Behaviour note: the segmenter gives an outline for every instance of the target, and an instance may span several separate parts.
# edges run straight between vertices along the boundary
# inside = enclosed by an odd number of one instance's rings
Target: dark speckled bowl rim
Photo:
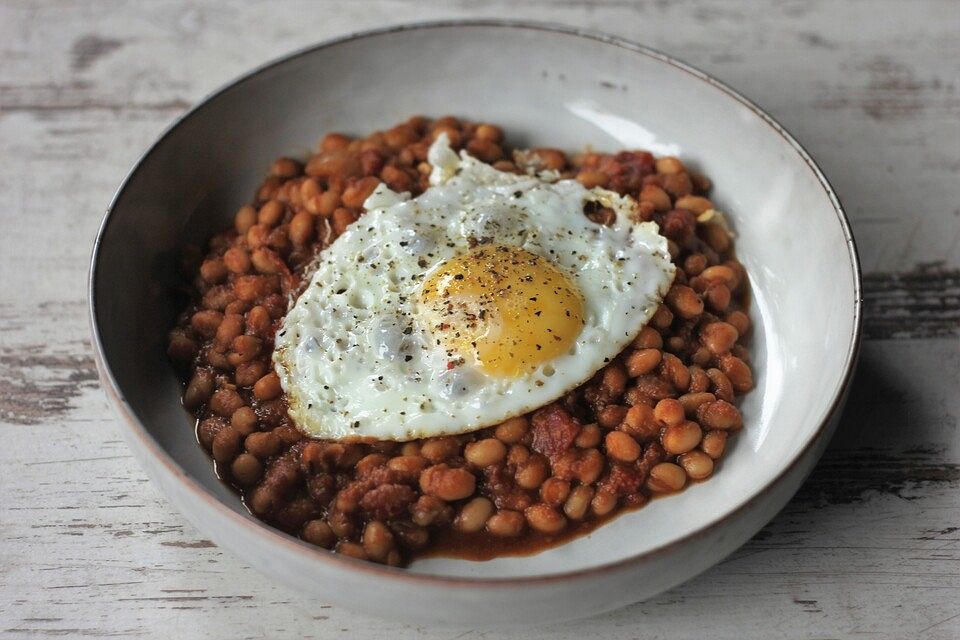
[[[102,384],[130,431],[171,475],[237,526],[252,529],[264,542],[287,546],[292,552],[307,554],[344,570],[363,572],[378,578],[430,584],[443,587],[458,586],[472,588],[556,583],[620,570],[673,550],[707,534],[749,510],[791,473],[828,432],[841,406],[855,369],[861,340],[862,308],[862,284],[859,258],[848,219],[831,185],[808,153],[787,130],[755,104],[725,84],[703,72],[666,54],[619,37],[564,25],[512,20],[468,19],[432,21],[398,25],[358,32],[304,48],[266,63],[221,86],[174,120],[138,160],[115,193],[101,223],[92,252],[88,282],[89,316],[96,364]],[[727,513],[683,537],[647,551],[605,564],[562,573],[504,578],[454,577],[417,573],[342,556],[313,546],[257,520],[245,517],[227,506],[200,485],[151,436],[125,400],[105,356],[97,319],[97,277],[101,244],[111,222],[111,214],[131,181],[157,146],[180,125],[220,94],[274,67],[305,55],[350,41],[402,32],[465,27],[542,31],[585,39],[621,48],[666,64],[681,72],[707,83],[750,110],[792,147],[814,174],[834,208],[847,245],[849,262],[854,280],[854,320],[841,381],[830,400],[828,411],[816,430],[779,474],[753,495]]]

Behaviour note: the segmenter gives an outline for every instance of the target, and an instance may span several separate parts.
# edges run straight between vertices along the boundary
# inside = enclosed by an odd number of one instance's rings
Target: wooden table
[[[960,338],[960,4],[954,0],[902,2],[599,1],[432,3],[411,1],[262,3],[226,2],[41,2],[2,0],[0,9],[0,480],[0,637],[290,638],[492,638],[500,633],[400,627],[314,602],[269,581],[204,539],[165,502],[129,455],[95,374],[86,321],[85,278],[91,244],[105,206],[127,169],[168,122],[211,89],[264,60],[328,37],[383,24],[443,17],[504,16],[554,21],[609,31],[672,53],[732,84],[766,108],[805,144],[837,188],[853,223],[865,270],[865,339],[860,367],[839,433],[816,471],[790,505],[756,537],[720,565],[669,593],[595,620],[516,633],[517,638],[805,637],[950,638],[960,637]]]

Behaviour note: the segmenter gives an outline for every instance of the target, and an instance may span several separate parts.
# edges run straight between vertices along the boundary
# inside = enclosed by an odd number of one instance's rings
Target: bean
[[[474,134],[477,139],[489,140],[493,142],[500,143],[503,138],[503,131],[500,127],[490,124],[481,124],[477,126]]]
[[[460,531],[466,533],[471,533],[479,531],[483,529],[488,519],[493,515],[495,508],[492,502],[488,499],[484,497],[476,497],[464,505],[454,522],[454,527]]]
[[[749,317],[742,311],[736,310],[729,313],[726,317],[726,322],[732,325],[737,331],[739,336],[744,336],[749,330],[751,325]]]
[[[250,257],[246,250],[241,247],[232,247],[225,252],[223,259],[223,263],[230,272],[237,274],[243,274],[249,271],[251,264]]]
[[[253,432],[246,437],[244,443],[244,447],[249,453],[262,460],[264,460],[278,453],[282,447],[282,442],[278,436],[271,432]]]
[[[249,205],[245,205],[239,209],[235,215],[235,220],[234,224],[237,232],[242,235],[246,234],[249,229],[256,223],[257,214],[255,209]]]
[[[663,330],[669,328],[674,318],[673,312],[664,304],[660,304],[654,314],[651,318],[650,323],[653,327]]]
[[[351,138],[341,133],[328,133],[322,140],[320,144],[321,151],[336,151],[346,149],[351,142]]]
[[[290,222],[289,229],[289,236],[294,245],[302,247],[307,245],[310,241],[314,230],[314,218],[310,213],[304,210],[297,213]]]
[[[301,175],[303,164],[296,160],[289,158],[278,158],[272,165],[268,174],[275,176],[288,179]]]
[[[234,376],[237,385],[243,387],[252,387],[267,371],[267,363],[262,360],[251,360],[253,361],[243,362],[236,365]]]
[[[631,436],[624,432],[620,431],[612,431],[606,434],[605,443],[605,447],[608,455],[613,458],[625,462],[633,462],[638,459],[642,451],[641,447]]]
[[[752,372],[749,366],[741,359],[731,354],[725,354],[720,359],[719,365],[722,372],[727,376],[736,392],[743,393],[750,390],[753,386]]]
[[[497,426],[494,432],[495,437],[506,444],[515,444],[519,442],[526,436],[529,426],[526,417],[522,416],[511,418]]]
[[[327,517],[327,521],[334,534],[339,538],[344,539],[353,536],[356,527],[350,515],[337,511],[331,511]]]
[[[404,170],[396,166],[386,165],[380,173],[380,179],[384,182],[393,190],[399,192],[411,191],[413,187],[413,178]]]
[[[678,391],[682,392],[688,388],[690,381],[690,374],[688,369],[679,358],[671,353],[665,353],[662,358],[661,369],[661,375]]]
[[[700,427],[696,422],[689,421],[685,421],[678,424],[667,427],[661,438],[661,443],[665,451],[670,454],[675,455],[685,453],[693,449],[700,443],[702,436],[702,431]]]
[[[653,370],[660,363],[662,356],[660,349],[650,348],[633,350],[627,357],[625,364],[627,373],[631,377],[635,377],[646,374]]]
[[[516,511],[508,510],[500,510],[486,521],[486,529],[491,535],[502,538],[509,538],[516,537],[522,533],[526,523],[524,515]]]
[[[707,348],[715,355],[721,355],[729,352],[732,347],[736,342],[739,336],[737,329],[732,325],[725,322],[712,322],[702,327],[700,331],[700,339]]]
[[[214,439],[219,432],[228,426],[224,419],[217,417],[212,417],[201,421],[198,426],[197,431],[197,438],[201,445],[208,451],[212,449]]]
[[[737,277],[735,272],[729,266],[723,265],[714,265],[704,270],[700,277],[707,281],[717,281],[727,285],[730,289],[734,289],[737,282]]]
[[[578,462],[576,474],[577,479],[583,484],[591,484],[599,478],[604,468],[606,461],[605,456],[597,449],[587,449],[583,453]]]
[[[435,142],[442,134],[446,134],[448,138],[449,143],[452,148],[458,148],[461,144],[461,138],[459,130],[453,126],[442,124],[435,124],[431,132],[430,138],[431,142]]]
[[[574,442],[575,446],[582,449],[586,449],[593,448],[599,445],[601,438],[601,432],[598,424],[589,424],[582,427]],[[622,417],[626,412],[626,408],[614,405],[610,405],[604,409],[610,409],[615,408],[620,410],[619,419],[614,422],[609,428],[614,428],[622,421]]]
[[[316,519],[307,522],[301,531],[301,538],[312,544],[325,548],[331,548],[336,541],[336,535],[326,521],[320,519]]]
[[[246,331],[262,338],[267,336],[271,332],[272,326],[272,320],[269,313],[265,307],[259,305],[250,309],[246,315]]]
[[[438,463],[443,461],[456,455],[460,452],[460,443],[458,438],[448,436],[429,439],[422,444],[419,454],[431,462]]]
[[[285,212],[285,207],[283,203],[277,200],[270,200],[261,206],[258,212],[257,217],[258,223],[262,225],[274,226],[282,220]]]
[[[262,465],[258,459],[249,453],[240,453],[234,460],[231,466],[231,474],[234,480],[239,484],[243,486],[251,486],[256,483],[260,479],[262,472]]]
[[[247,362],[251,360],[259,355],[263,344],[261,340],[255,336],[245,335],[240,335],[233,339],[231,343],[232,352],[235,356],[231,358],[231,363],[235,366],[240,363]]]
[[[503,157],[503,151],[499,144],[491,140],[475,138],[467,144],[467,150],[470,154],[486,163],[492,163]]]
[[[704,452],[697,450],[692,450],[678,457],[678,461],[688,476],[695,480],[704,480],[712,474],[714,467],[714,463],[712,458]]]
[[[410,508],[411,518],[414,524],[423,527],[429,526],[435,522],[449,506],[442,500],[433,496],[421,495]]]
[[[213,284],[221,282],[226,278],[228,271],[222,259],[208,259],[203,261],[200,267],[200,276],[205,282]]]
[[[608,398],[615,398],[621,395],[625,389],[628,380],[626,371],[622,366],[615,362],[602,369],[600,388]]]
[[[718,401],[704,403],[698,407],[696,412],[698,422],[708,429],[729,430],[739,430],[742,426],[742,418],[737,408],[731,404],[723,400],[716,400]]]
[[[684,165],[678,158],[671,156],[665,156],[657,159],[655,162],[656,171],[660,174],[671,175],[687,171]]]
[[[217,433],[212,442],[212,453],[215,460],[219,463],[223,464],[231,461],[237,456],[240,451],[240,434],[230,426],[226,426]]]
[[[560,171],[565,168],[567,161],[566,155],[561,150],[550,148],[538,148],[530,150],[539,162],[541,169]]]
[[[540,454],[531,454],[529,458],[516,471],[515,478],[517,485],[525,489],[531,490],[538,489],[549,474],[549,465],[545,458]]]
[[[712,393],[706,392],[694,392],[685,394],[678,399],[680,405],[682,406],[683,414],[688,417],[692,417],[696,416],[697,410],[702,404],[715,401],[716,397]]]
[[[683,285],[674,285],[668,292],[665,299],[670,308],[681,317],[685,319],[692,319],[700,316],[703,312],[703,302],[694,290],[687,286]]]
[[[749,367],[749,362],[750,356],[749,352],[746,347],[741,344],[735,344],[731,349],[730,353],[745,362]]]
[[[186,363],[192,360],[196,355],[199,349],[199,346],[196,341],[188,337],[182,329],[176,329],[171,331],[168,337],[168,344],[167,353],[170,358],[181,363]]]
[[[543,504],[538,504],[527,508],[524,512],[527,522],[533,529],[541,533],[552,535],[558,533],[564,529],[567,523],[565,517],[550,506]]]
[[[337,553],[360,560],[367,560],[369,559],[363,547],[359,544],[341,540],[335,549]]]
[[[276,372],[270,372],[262,377],[254,384],[253,389],[254,396],[261,401],[276,399],[281,394],[282,389],[279,378]]]
[[[249,302],[254,302],[266,296],[277,289],[277,285],[276,278],[271,278],[253,275],[245,275],[234,278],[233,285],[234,292],[239,299]]]
[[[241,436],[246,437],[255,431],[257,427],[257,418],[256,414],[252,408],[248,406],[242,406],[233,412],[230,421],[232,426]]]
[[[360,478],[367,476],[375,469],[385,466],[389,459],[386,455],[378,453],[371,453],[361,458],[356,464],[354,468],[357,477]]]
[[[223,314],[218,311],[212,310],[202,310],[193,314],[191,318],[191,325],[196,332],[205,338],[213,338],[223,318]]]
[[[347,187],[343,192],[341,199],[344,205],[349,208],[358,209],[362,208],[365,201],[373,192],[380,183],[379,177],[374,176],[366,176],[358,180],[353,184]]]
[[[248,249],[253,250],[267,244],[271,230],[269,226],[257,223],[251,226],[246,233],[245,238]]]
[[[651,203],[656,211],[661,212],[669,211],[673,206],[669,195],[661,187],[651,184],[643,185],[638,198],[640,202],[646,201]]]
[[[405,442],[401,447],[401,455],[406,456],[420,456],[421,443],[417,441],[412,441],[410,442]]]
[[[652,327],[643,327],[630,344],[634,349],[659,349],[663,348],[663,338],[657,330]]]
[[[655,417],[654,411],[651,407],[644,404],[636,404],[629,408],[619,429],[629,434],[640,441],[644,441],[654,437],[659,433],[660,427]]]
[[[251,252],[251,262],[257,273],[268,275],[276,274],[281,272],[283,264],[277,253],[270,249],[265,247],[259,247]]]
[[[665,176],[663,180],[663,187],[672,197],[677,198],[690,194],[693,189],[692,181],[687,173],[678,173]]]
[[[613,429],[619,426],[623,420],[629,408],[618,404],[608,404],[597,411],[597,416],[598,424],[605,429]],[[580,448],[588,448],[594,446],[599,443],[599,433],[597,443],[587,445]],[[585,438],[591,438],[588,434]]]
[[[390,458],[387,463],[387,467],[392,470],[400,472],[414,479],[419,478],[420,472],[428,466],[429,462],[424,458],[417,455],[401,455]]]
[[[363,550],[370,559],[382,563],[386,562],[387,556],[394,548],[394,537],[392,533],[386,525],[379,521],[374,520],[367,523],[362,534],[362,546]]]
[[[217,344],[220,349],[224,349],[231,345],[234,339],[238,336],[242,334],[244,326],[244,319],[242,315],[238,314],[226,314],[217,329],[215,339]]]
[[[723,455],[727,438],[727,431],[710,430],[706,433],[701,441],[700,448],[712,459],[717,460]]]
[[[706,372],[713,386],[713,392],[717,398],[731,403],[734,399],[734,388],[728,377],[721,371],[715,368],[711,368]]]
[[[432,495],[446,501],[452,501],[466,498],[474,493],[476,480],[473,474],[463,468],[451,468],[444,464],[437,464],[426,469],[420,474],[419,483],[422,491],[428,495]]]
[[[654,408],[654,416],[658,422],[666,426],[672,426],[677,425],[683,422],[685,417],[685,410],[683,404],[675,399],[667,398],[659,401]]]
[[[724,227],[719,224],[706,224],[701,226],[701,234],[711,249],[720,254],[726,253],[730,249],[731,243],[730,233]]]
[[[689,255],[684,261],[683,268],[688,277],[698,276],[708,265],[707,257],[701,253],[695,253]]]
[[[723,313],[728,307],[731,302],[732,296],[729,288],[725,285],[718,282],[710,282],[703,293],[703,297],[707,305],[716,313]]]
[[[618,499],[615,493],[602,489],[595,493],[590,503],[592,513],[597,517],[601,517],[607,515],[616,507]]]
[[[654,466],[650,471],[646,484],[647,488],[652,491],[658,493],[666,493],[679,491],[686,484],[686,474],[683,468],[673,463],[663,462]]]
[[[589,189],[606,186],[609,181],[609,176],[605,173],[601,171],[588,169],[584,169],[577,173],[576,180],[582,184],[585,188]]]
[[[394,521],[389,524],[396,537],[403,546],[414,549],[422,548],[428,544],[429,540],[429,532],[425,528],[406,521]]]
[[[332,223],[333,229],[336,235],[340,235],[354,222],[358,219],[358,216],[351,210],[344,208],[337,208],[332,214]]]
[[[709,199],[699,196],[687,195],[678,198],[675,204],[676,208],[680,208],[685,209],[693,213],[698,215],[714,208],[712,203]]]
[[[646,349],[654,349],[658,350],[662,348],[663,344],[662,337],[656,330],[648,326],[644,326],[640,331],[637,336],[631,344],[632,347],[639,350]]]
[[[587,511],[590,507],[591,500],[593,499],[594,493],[591,487],[580,485],[572,490],[564,505],[563,509],[566,516],[572,520],[582,520],[585,516]]]
[[[706,372],[699,366],[693,365],[688,368],[691,376],[691,381],[688,389],[688,393],[697,393],[707,391],[711,383],[710,379]]]
[[[218,415],[225,418],[230,418],[234,412],[245,404],[241,396],[235,390],[226,388],[223,388],[216,391],[212,396],[209,403],[209,408]]]
[[[498,463],[506,457],[507,451],[506,447],[503,442],[496,438],[487,438],[482,440],[468,444],[465,448],[465,457],[468,462],[478,467],[486,467]]]
[[[544,481],[540,488],[540,495],[543,502],[553,507],[560,507],[567,499],[570,493],[571,488],[569,482],[555,477],[551,477]]]
[[[208,401],[214,392],[215,384],[215,378],[214,374],[210,369],[202,368],[198,368],[194,374],[183,395],[183,403],[186,408],[191,410],[195,410]]]

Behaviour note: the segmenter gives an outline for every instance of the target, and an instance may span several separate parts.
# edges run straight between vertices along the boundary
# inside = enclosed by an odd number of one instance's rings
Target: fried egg
[[[587,189],[574,180],[557,180],[555,175],[518,175],[499,171],[463,152],[455,154],[442,135],[429,150],[431,187],[414,199],[380,185],[365,203],[366,213],[320,254],[309,283],[289,311],[276,338],[274,360],[295,424],[308,435],[325,439],[406,440],[474,431],[546,405],[590,378],[614,358],[651,318],[674,278],[666,240],[655,223],[634,221],[635,201],[604,189]],[[616,214],[610,226],[591,221],[584,207],[606,207]]]

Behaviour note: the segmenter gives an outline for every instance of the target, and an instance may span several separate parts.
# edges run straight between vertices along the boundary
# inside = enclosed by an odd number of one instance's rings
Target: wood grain
[[[36,2],[3,0],[0,9],[0,271],[0,637],[222,637],[493,638],[503,635],[478,629],[449,631],[393,625],[314,602],[268,581],[200,536],[159,496],[128,453],[96,378],[89,350],[84,294],[87,259],[103,209],[128,167],[171,119],[214,87],[264,60],[327,37],[388,23],[461,16],[502,16],[548,20],[613,32],[667,51],[727,81],[766,108],[800,139],[829,175],[851,216],[864,264],[864,324],[867,340],[841,428],[820,465],[790,505],[756,537],[723,563],[672,592],[596,620],[513,633],[515,638],[645,637],[781,638],[802,637],[956,638],[960,634],[960,306],[960,4],[954,1],[640,1],[435,2],[334,0],[256,4],[241,2]]]

